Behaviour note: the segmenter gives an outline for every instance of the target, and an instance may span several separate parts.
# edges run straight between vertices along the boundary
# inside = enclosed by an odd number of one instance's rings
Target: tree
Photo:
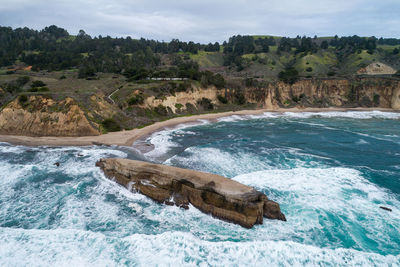
[[[321,44],[321,46],[320,44],[321,49],[328,49],[329,45],[327,41],[325,39]]]
[[[297,70],[296,69],[292,67],[288,67],[283,71],[280,72],[278,76],[279,79],[284,82],[289,84],[293,84],[294,83],[299,79],[298,74],[299,74]]]

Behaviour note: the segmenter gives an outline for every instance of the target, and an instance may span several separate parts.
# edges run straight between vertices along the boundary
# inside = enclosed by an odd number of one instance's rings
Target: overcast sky
[[[266,0],[262,1],[248,0],[104,0],[0,0],[0,26],[25,27],[40,29],[53,24],[68,30],[70,34],[77,34],[80,29],[84,29],[90,35],[130,36],[134,38],[145,38],[169,41],[173,38],[187,41],[191,40],[204,43],[226,40],[230,36],[239,34],[291,36],[302,35],[313,36],[352,35],[386,37],[400,37],[400,0]]]

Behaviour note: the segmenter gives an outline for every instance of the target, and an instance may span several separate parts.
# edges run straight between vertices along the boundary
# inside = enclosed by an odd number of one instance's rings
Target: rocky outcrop
[[[356,74],[373,75],[391,75],[396,73],[396,70],[393,68],[383,63],[379,62],[374,62],[365,67],[366,68],[362,68],[356,72],[358,73]]]
[[[50,98],[42,96],[31,96],[25,99],[18,98],[6,105],[0,113],[0,134],[13,135],[38,136],[88,136],[99,135],[98,125],[88,121],[84,112],[73,99],[68,97],[60,101],[56,101]]]
[[[191,204],[200,210],[217,218],[227,221],[235,223],[247,228],[251,228],[256,224],[263,224],[263,217],[271,219],[286,220],[285,216],[280,210],[279,204],[270,200],[262,193],[248,186],[239,183],[233,180],[217,175],[163,165],[125,159],[110,158],[112,159],[102,159],[96,163],[104,172],[106,176],[129,189],[131,191],[137,191],[145,195],[158,202],[170,205],[175,205],[187,209],[189,204]]]
[[[148,107],[153,108],[162,105],[170,109],[175,114],[177,110],[182,111],[186,110],[186,106],[189,104],[195,107],[198,105],[197,101],[203,99],[201,98],[206,98],[210,100],[214,104],[219,104],[217,97],[219,94],[223,94],[224,90],[219,90],[215,87],[201,88],[193,86],[191,91],[183,92],[177,92],[173,95],[167,96],[161,99],[153,96],[148,97],[144,100],[143,107]]]

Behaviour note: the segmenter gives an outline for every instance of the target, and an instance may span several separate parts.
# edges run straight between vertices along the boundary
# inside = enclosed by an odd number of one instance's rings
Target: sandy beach
[[[177,125],[196,122],[199,120],[208,120],[213,121],[222,117],[228,117],[234,115],[257,115],[262,114],[265,112],[318,112],[341,111],[374,111],[399,112],[393,109],[371,108],[292,108],[290,109],[269,109],[247,110],[205,114],[173,118],[165,121],[158,122],[140,129],[135,129],[126,131],[114,132],[96,136],[66,137],[60,137],[46,136],[40,137],[9,135],[0,135],[0,142],[7,142],[15,145],[38,146],[75,146],[98,145],[132,146],[135,141],[150,135],[154,132],[167,128],[172,128]]]

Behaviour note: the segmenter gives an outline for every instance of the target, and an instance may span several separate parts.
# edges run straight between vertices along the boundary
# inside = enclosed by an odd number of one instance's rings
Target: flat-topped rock
[[[223,220],[235,223],[247,228],[250,228],[256,224],[262,224],[264,217],[272,219],[286,220],[284,214],[281,213],[279,204],[268,199],[266,195],[258,191],[253,188],[224,177],[218,175],[164,165],[132,160],[116,158],[111,158],[107,159],[102,159],[96,163],[104,172],[107,177],[126,187],[131,191],[137,191],[151,198],[156,201],[169,205],[175,205],[187,209],[190,203],[201,211]]]

